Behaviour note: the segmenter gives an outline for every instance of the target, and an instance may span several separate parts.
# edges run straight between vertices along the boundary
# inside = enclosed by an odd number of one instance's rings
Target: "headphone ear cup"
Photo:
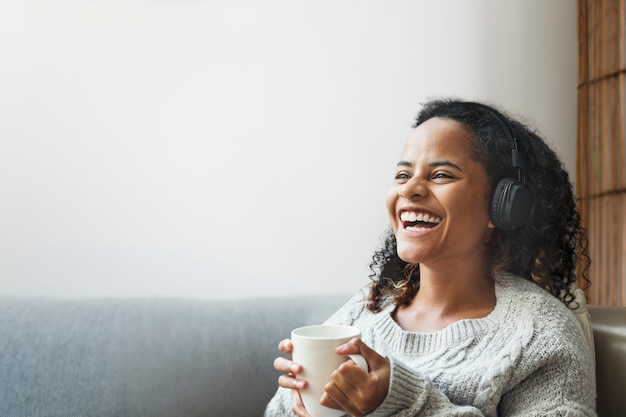
[[[526,224],[528,220],[532,206],[532,196],[529,190],[521,183],[511,178],[504,178],[498,182],[494,190],[491,205],[491,220],[498,229],[507,231],[516,229]]]

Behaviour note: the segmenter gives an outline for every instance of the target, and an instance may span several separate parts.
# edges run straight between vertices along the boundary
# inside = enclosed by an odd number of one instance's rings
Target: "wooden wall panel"
[[[593,283],[586,291],[592,304],[626,306],[626,132],[625,117],[626,107],[625,98],[626,78],[626,0],[578,0],[579,68],[577,137],[576,191],[578,196],[583,226],[587,231],[592,264],[588,276]]]

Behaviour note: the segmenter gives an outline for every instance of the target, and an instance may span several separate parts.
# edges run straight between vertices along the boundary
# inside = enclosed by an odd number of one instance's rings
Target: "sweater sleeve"
[[[291,409],[291,391],[285,388],[279,387],[274,396],[268,404],[264,413],[264,417],[291,417],[295,416]]]

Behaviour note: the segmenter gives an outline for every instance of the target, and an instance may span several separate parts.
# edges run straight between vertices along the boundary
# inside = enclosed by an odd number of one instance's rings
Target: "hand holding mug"
[[[358,369],[363,375],[367,375],[368,369],[368,364],[361,354],[348,352],[344,354],[338,354],[335,349],[353,339],[360,337],[360,330],[354,326],[332,325],[316,325],[298,328],[292,331],[291,337],[292,347],[292,356],[295,363],[294,368],[301,366],[301,370],[297,374],[298,379],[296,381],[302,402],[307,411],[314,417],[336,417],[344,414],[343,410],[325,407],[320,402],[325,393],[325,388],[330,382],[335,371],[347,360],[352,359],[357,366],[352,365],[351,368]],[[300,379],[307,382],[303,385]],[[331,402],[331,406],[336,404]]]
[[[359,339],[360,331],[352,326],[307,326],[306,330],[295,329],[291,339],[286,339],[280,342],[279,349],[282,353],[291,354],[304,343],[303,354],[316,348],[306,349],[313,339],[322,339],[316,343],[322,346],[323,353],[314,356],[319,360],[319,355],[329,357],[335,362],[329,366],[326,372],[329,376],[321,378],[326,382],[315,382],[316,388],[310,390],[312,379],[304,370],[309,368],[319,373],[319,369],[315,364],[296,352],[293,361],[283,357],[277,358],[274,363],[275,369],[287,373],[279,378],[280,387],[292,389],[292,409],[295,414],[302,417],[320,417],[341,415],[345,412],[358,416],[374,410],[384,399],[388,390],[390,372],[388,360],[378,354],[367,346]],[[303,343],[297,333],[303,333],[307,335]],[[329,358],[322,361],[328,365]]]
[[[286,372],[286,374],[281,375],[278,380],[279,386],[292,390],[292,410],[298,417],[311,417],[305,409],[298,390],[305,388],[307,384],[305,380],[297,379],[299,374],[302,370],[302,366],[284,357],[277,357],[274,362],[274,368],[281,372]],[[291,355],[293,346],[291,339],[284,339],[279,344],[279,351],[285,354]]]
[[[322,398],[321,402],[324,406],[343,410],[350,415],[357,417],[364,416],[375,410],[384,400],[388,392],[390,380],[390,363],[388,359],[380,355],[368,346],[360,339],[353,339],[347,343],[340,346],[334,350],[339,354],[344,355],[359,354],[363,356],[369,365],[369,372],[364,374],[361,370],[353,366],[347,366],[343,364],[333,373],[331,382],[325,386],[325,393]]]

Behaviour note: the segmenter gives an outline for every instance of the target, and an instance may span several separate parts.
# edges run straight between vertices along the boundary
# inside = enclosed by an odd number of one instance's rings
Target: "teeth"
[[[423,232],[427,230],[428,230],[428,228],[422,227],[421,227],[410,226],[406,227],[407,232],[408,231],[417,232]]]
[[[436,216],[425,213],[418,213],[414,211],[405,211],[400,214],[400,219],[405,222],[422,222],[434,224],[439,224],[442,219]],[[423,229],[421,228],[415,228],[415,227],[411,229]]]

